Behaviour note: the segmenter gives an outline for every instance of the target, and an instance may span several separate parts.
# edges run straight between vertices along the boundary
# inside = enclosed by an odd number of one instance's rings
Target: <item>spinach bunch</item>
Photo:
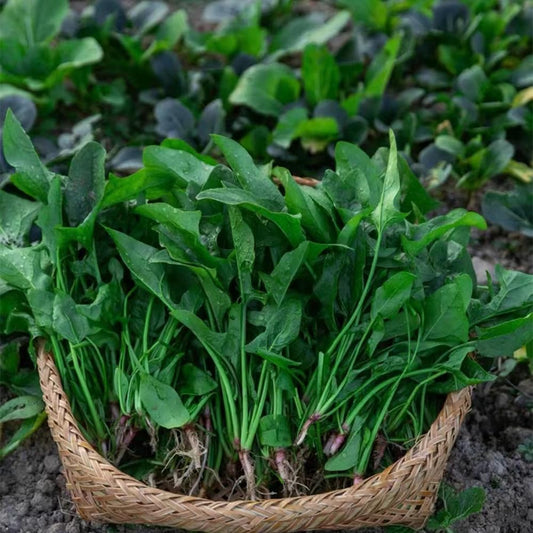
[[[478,287],[466,246],[470,227],[485,228],[483,217],[461,209],[426,220],[432,202],[397,151],[392,132],[389,150],[379,149],[371,159],[354,144],[337,143],[336,164],[315,187],[300,186],[285,168],[257,165],[240,145],[220,135],[212,139],[229,166],[171,146],[149,146],[143,151],[143,168],[127,178],[105,177],[105,151],[96,143],[88,143],[73,159],[67,177],[54,174],[41,164],[20,124],[9,111],[4,125],[4,153],[15,170],[9,190],[1,193],[7,205],[1,227],[11,235],[0,246],[0,292],[9,309],[2,313],[1,334],[42,338],[51,349],[76,416],[85,434],[104,454],[127,471],[190,493],[222,494],[219,483],[235,487],[250,499],[266,492],[296,494],[320,472],[320,488],[352,482],[394,460],[398,452],[412,445],[434,419],[447,393],[492,378],[485,368],[493,357],[509,354],[531,340],[533,295],[532,276],[500,269],[487,287]]]

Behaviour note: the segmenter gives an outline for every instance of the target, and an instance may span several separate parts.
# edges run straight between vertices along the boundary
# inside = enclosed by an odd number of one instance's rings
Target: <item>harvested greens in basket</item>
[[[249,498],[301,494],[355,483],[400,457],[433,422],[448,392],[493,378],[477,360],[508,354],[532,339],[533,277],[499,268],[488,286],[478,287],[467,247],[470,227],[485,228],[482,216],[460,209],[427,220],[424,215],[435,206],[397,151],[392,133],[389,150],[381,149],[371,158],[354,145],[339,143],[336,148],[336,170],[327,170],[315,187],[300,185],[285,168],[257,167],[242,146],[222,136],[212,137],[229,167],[170,141],[144,149],[144,168],[129,177],[104,176],[105,149],[90,142],[73,158],[68,177],[54,174],[42,165],[17,121],[9,112],[3,132],[5,157],[17,169],[8,188],[0,193],[4,234],[0,248],[0,292],[10,311],[2,316],[4,331],[43,338],[54,355],[66,391],[83,432],[99,451],[123,470],[158,485],[196,495]]]

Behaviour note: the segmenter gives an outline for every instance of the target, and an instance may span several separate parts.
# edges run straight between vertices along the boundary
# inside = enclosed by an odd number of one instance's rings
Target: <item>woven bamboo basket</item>
[[[401,524],[415,528],[421,528],[432,513],[439,484],[442,478],[447,460],[463,420],[470,407],[471,393],[469,388],[449,394],[441,411],[429,430],[405,456],[380,473],[366,479],[358,486],[310,496],[254,501],[217,501],[181,495],[150,487],[121,472],[98,454],[82,435],[73,416],[52,355],[39,347],[37,363],[50,429],[59,451],[70,494],[80,516],[87,520],[114,523],[136,523],[180,528],[194,531],[236,533],[253,532],[290,532],[310,530],[331,530],[354,529],[365,526],[378,526]]]

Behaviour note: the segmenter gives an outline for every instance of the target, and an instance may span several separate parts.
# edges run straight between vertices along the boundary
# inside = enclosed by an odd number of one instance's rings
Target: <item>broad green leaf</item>
[[[431,243],[444,235],[449,231],[455,228],[463,226],[470,227],[476,227],[480,229],[486,229],[486,223],[482,216],[476,213],[467,211],[463,209],[455,209],[444,215],[438,216],[426,222],[416,225],[409,225],[408,237],[402,236],[402,245],[405,251],[411,255],[416,255]]]
[[[295,132],[295,138],[300,138],[303,147],[312,153],[316,153],[325,149],[329,143],[337,138],[339,134],[339,126],[336,120],[331,117],[314,117],[300,122]]]
[[[368,69],[365,78],[365,84],[364,93],[367,98],[381,98],[385,91],[394,67],[401,43],[402,39],[400,35],[396,35],[388,40],[380,52],[374,58]]]
[[[181,367],[179,381],[179,390],[182,395],[187,395],[202,396],[210,393],[218,388],[218,384],[207,372],[190,363],[186,363]]]
[[[30,201],[8,193],[0,189],[0,244],[21,246],[27,238],[30,228],[36,217],[40,207],[37,202]]]
[[[46,261],[41,250],[32,247],[28,248],[22,248],[10,249],[0,244],[0,278],[5,282],[12,287],[23,290],[27,290],[33,288],[48,288],[52,279],[45,273]]]
[[[478,65],[475,65],[463,71],[457,78],[457,85],[464,95],[472,102],[478,102],[482,101],[489,82],[482,68]]]
[[[7,110],[6,116],[2,133],[4,153],[6,160],[16,169],[17,173],[12,176],[13,183],[22,191],[32,197],[46,204],[48,191],[53,174],[43,165],[32,144],[31,141],[14,115],[11,110]]]
[[[159,250],[125,234],[110,228],[105,228],[115,243],[122,259],[133,275],[139,282],[168,305],[172,305],[170,297],[163,264],[151,262],[151,260]]]
[[[44,408],[44,404],[41,398],[34,396],[27,396],[20,396],[9,400],[0,406],[0,424],[4,423],[11,420],[27,419],[33,417],[42,412]]]
[[[469,324],[466,314],[466,308],[469,304],[472,287],[472,281],[468,275],[464,274],[456,278],[450,283],[443,286],[428,297],[424,304],[424,340],[437,340],[450,345],[468,341]]]
[[[488,146],[483,156],[480,169],[483,174],[488,177],[491,177],[504,171],[514,154],[515,150],[512,144],[505,140],[501,139],[496,141],[495,141]]]
[[[428,527],[432,530],[438,530],[449,529],[452,524],[480,511],[483,507],[486,495],[484,489],[480,487],[472,487],[458,493],[455,493],[451,487],[443,486],[439,492],[444,504],[444,508],[436,512],[428,521]]]
[[[529,237],[533,237],[533,183],[517,187],[512,192],[504,192],[488,191],[484,194],[482,202],[482,212],[484,217],[490,222],[498,225],[508,231],[518,231]]]
[[[139,394],[142,404],[148,415],[155,423],[165,428],[170,429],[181,427],[190,421],[190,414],[187,409],[183,404],[179,395],[172,387],[161,382],[148,374],[141,374]]]
[[[257,201],[270,210],[276,211],[280,211],[284,209],[284,204],[283,197],[274,183],[259,170],[246,150],[236,142],[226,137],[218,135],[213,135],[212,138],[221,150],[229,165],[234,171],[242,187],[257,199]]]
[[[486,357],[511,357],[515,351],[533,340],[533,313],[527,314],[527,316],[507,321],[491,327],[483,328],[478,328],[478,338],[476,342],[476,350],[482,355]]]
[[[201,263],[209,267],[215,267],[218,263],[217,258],[214,258],[202,242],[203,237],[200,233],[200,223],[202,215],[201,211],[191,211],[179,209],[162,202],[158,202],[139,205],[133,210],[142,216],[146,217],[155,221],[162,225],[162,226],[155,229],[165,238],[165,243],[171,242],[173,245],[172,251],[180,251],[179,258],[189,261]],[[178,257],[171,253],[171,256],[177,259]]]
[[[55,65],[54,70],[47,76],[42,85],[42,88],[50,88],[57,84],[74,69],[78,69],[83,66],[95,63],[101,60],[103,56],[103,50],[95,39],[91,37],[80,39],[73,39],[60,42],[55,50],[55,57],[54,55]],[[36,89],[41,87],[34,87]]]
[[[338,95],[340,79],[340,71],[334,58],[328,50],[324,47],[320,47],[314,44],[310,44],[304,50],[302,66],[302,75],[305,93],[308,104],[313,107],[323,100],[331,99],[332,100],[337,99]]]
[[[266,324],[265,331],[261,333],[252,341],[246,345],[246,351],[259,354],[259,351],[274,352],[279,353],[284,348],[294,341],[299,335],[302,316],[302,301],[292,298],[284,301],[279,307],[273,306],[267,306],[264,310]]]
[[[292,366],[297,366],[301,364],[300,362],[294,361],[269,350],[261,348],[257,348],[253,353],[254,353],[263,359],[271,363],[276,366],[280,369],[287,370]]]
[[[197,197],[200,200],[212,200],[220,202],[227,205],[237,206],[241,206],[246,209],[262,216],[276,224],[288,239],[292,246],[296,246],[305,239],[304,238],[299,217],[285,212],[276,212],[268,209],[259,204],[252,194],[240,189],[234,188],[228,188],[224,189],[212,189],[201,192]]]
[[[371,308],[371,318],[374,319],[379,315],[384,319],[392,318],[399,312],[401,308],[410,298],[412,286],[416,278],[414,274],[405,271],[401,271],[393,275],[378,288],[375,293]]]
[[[9,0],[0,14],[0,39],[13,39],[28,48],[42,42],[47,42],[57,35],[62,23],[68,12],[68,0]]]
[[[177,184],[183,186],[191,182],[202,186],[207,180],[214,167],[202,161],[192,154],[185,151],[168,148],[160,146],[149,146],[143,150],[143,162],[146,168],[146,172],[150,175],[151,179],[167,177],[173,177]]]
[[[89,333],[89,324],[87,318],[79,312],[73,299],[69,295],[57,293],[54,300],[53,317],[53,322],[52,327],[59,335],[73,343],[80,343]]]
[[[71,225],[76,226],[82,222],[102,199],[104,193],[105,181],[105,163],[106,153],[103,147],[97,143],[93,142],[89,142],[74,156],[71,163],[64,193],[65,197],[65,209],[68,218]]]
[[[102,209],[120,203],[127,201],[136,200],[143,193],[147,194],[152,190],[160,190],[162,187],[168,191],[174,185],[183,185],[182,181],[177,181],[176,176],[167,172],[163,173],[153,173],[146,169],[142,169],[125,178],[120,178],[110,173],[108,182],[107,181],[101,206]]]
[[[289,67],[276,63],[254,65],[247,69],[240,78],[235,88],[228,98],[233,105],[244,105],[263,115],[278,116],[282,113],[285,105],[298,99],[300,91],[300,85],[293,72]]]
[[[281,115],[275,128],[272,134],[273,142],[284,148],[288,148],[296,137],[296,133],[300,124],[308,118],[307,110],[303,107],[295,107],[290,109]]]
[[[459,140],[452,136],[443,134],[438,136],[435,140],[435,144],[438,148],[456,156],[460,157],[464,153],[465,147],[463,143]]]
[[[389,158],[382,186],[382,190],[379,201],[371,216],[374,223],[381,233],[388,225],[404,218],[399,211],[399,200],[400,182],[398,168],[398,159],[396,143],[394,134],[391,129],[389,133],[390,145]]]
[[[259,439],[262,446],[268,446],[276,448],[282,448],[289,447],[292,443],[292,439],[289,421],[287,417],[283,415],[275,415],[267,415],[261,418],[259,426]]]
[[[324,44],[340,32],[350,19],[350,14],[346,11],[341,11],[337,13],[326,22],[324,22],[323,18],[311,15],[293,19],[275,35],[273,37],[270,49],[273,52],[269,58],[271,60],[291,52],[302,51],[308,44]]]

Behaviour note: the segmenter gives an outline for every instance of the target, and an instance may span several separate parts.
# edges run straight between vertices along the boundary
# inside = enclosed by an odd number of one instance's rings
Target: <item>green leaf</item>
[[[246,70],[239,79],[238,83],[229,97],[229,101],[234,105],[244,105],[263,115],[278,116],[282,113],[285,105],[298,99],[300,91],[300,85],[293,72],[289,67],[276,63],[254,65]]]
[[[458,342],[464,342],[468,341],[469,322],[466,316],[466,309],[470,301],[472,289],[472,280],[467,274],[462,274],[430,295],[426,300],[424,306],[424,340],[437,340],[447,344],[454,344]]]
[[[174,178],[174,182],[179,185],[184,186],[191,182],[203,186],[207,180],[214,167],[204,162],[192,154],[185,151],[159,146],[149,146],[143,150],[143,161],[146,171],[152,179],[159,178]]]
[[[392,318],[398,313],[403,305],[409,300],[413,284],[416,278],[414,274],[405,271],[401,271],[393,275],[378,288],[375,293],[371,308],[371,318],[374,319],[379,315],[384,319]]]
[[[388,13],[387,6],[380,0],[341,0],[340,5],[347,8],[351,13],[355,23],[377,30],[385,30],[388,17]]]
[[[398,35],[389,39],[382,49],[374,58],[368,69],[365,78],[365,84],[364,93],[367,98],[381,98],[385,91],[394,67],[401,43],[402,39],[400,35]],[[392,140],[391,142],[391,150],[392,148]]]
[[[56,265],[59,257],[58,253],[59,247],[57,230],[62,224],[62,218],[63,208],[62,210],[63,194],[61,188],[61,180],[59,176],[55,176],[51,182],[46,205],[42,207],[37,220],[37,225],[42,229],[42,241],[48,250],[51,262]]]
[[[176,208],[162,202],[138,205],[134,211],[138,214],[156,221],[161,225],[155,229],[161,234],[160,243],[167,248],[171,256],[176,260],[180,259],[184,261],[198,263],[210,267],[216,267],[221,260],[213,256],[203,243],[205,237],[200,234],[200,223],[202,215],[201,211],[189,211]]]
[[[127,201],[136,200],[142,193],[149,195],[150,191],[164,189],[168,191],[173,185],[183,185],[175,176],[168,172],[162,173],[154,173],[147,169],[142,169],[126,178],[120,178],[110,173],[108,182],[107,181],[101,206],[102,209]]]
[[[480,511],[485,503],[485,492],[483,488],[477,487],[472,487],[457,493],[449,486],[443,485],[439,492],[440,497],[443,501],[444,508],[436,512],[434,516],[429,519],[428,528],[432,531],[439,531],[445,529],[449,529],[452,524]]]
[[[140,383],[139,394],[142,404],[148,415],[154,422],[162,427],[169,429],[178,428],[186,424],[190,419],[190,414],[187,409],[183,404],[179,395],[173,388],[161,382],[148,374],[142,373]]]
[[[179,380],[179,390],[182,395],[186,395],[203,396],[217,389],[219,384],[208,374],[205,371],[190,363],[186,363],[181,368]]]
[[[515,150],[512,144],[505,140],[500,139],[491,143],[484,151],[482,159],[480,163],[479,170],[484,177],[489,178],[503,172],[512,158]]]
[[[133,275],[139,282],[168,305],[172,304],[165,278],[165,272],[164,265],[150,261],[159,250],[116,230],[105,228],[115,243],[122,259]]]
[[[505,192],[487,191],[483,197],[482,204],[482,212],[484,217],[490,222],[498,225],[508,231],[516,231],[520,232],[528,237],[533,237],[533,183],[528,185],[517,187],[512,192]],[[1,216],[1,207],[0,209],[0,218]]]
[[[486,229],[486,223],[482,216],[476,213],[467,211],[463,209],[455,209],[444,215],[438,216],[424,223],[417,225],[410,225],[408,233],[408,238],[402,235],[402,246],[406,252],[413,256],[417,254],[431,243],[444,235],[452,229],[464,226],[469,227],[476,227],[480,229]]]
[[[253,289],[251,279],[255,259],[254,240],[254,236],[252,231],[246,222],[245,222],[239,209],[234,207],[230,207],[229,212],[231,231],[236,258],[238,275],[242,292],[241,296],[245,299],[250,296]]]
[[[36,217],[40,207],[37,202],[30,201],[8,193],[0,189],[0,243],[7,245],[21,246],[27,237],[32,224]]]
[[[285,203],[290,214],[296,215],[301,214],[302,220],[302,225],[310,237],[320,242],[330,242],[333,240],[334,230],[333,226],[324,209],[319,206],[309,193],[309,187],[302,186],[297,183],[291,173],[286,169],[277,166],[272,173],[279,179],[285,190]]]
[[[53,174],[42,164],[28,136],[11,110],[9,109],[6,114],[4,125],[2,133],[3,139],[4,155],[8,163],[12,165],[18,172],[12,176],[13,183],[22,191],[32,197],[46,204],[48,191]]]
[[[334,58],[326,47],[320,47],[314,44],[310,44],[304,50],[302,66],[302,77],[307,101],[310,106],[316,106],[320,101],[328,99],[332,100],[337,99],[338,95],[340,79],[340,71]]]
[[[378,230],[382,232],[387,226],[403,218],[403,216],[399,211],[399,199],[400,183],[398,167],[398,159],[396,143],[394,134],[391,129],[389,133],[390,143],[389,159],[382,186],[382,190],[378,204],[371,215],[372,219]]]
[[[463,143],[459,140],[449,135],[438,135],[435,140],[435,144],[438,148],[456,156],[461,157],[465,151],[465,147]]]
[[[527,308],[533,304],[533,276],[529,274],[517,271],[506,270],[499,265],[497,265],[495,270],[496,278],[499,284],[498,290],[488,303],[481,305],[473,306],[471,312],[472,318],[472,322],[478,323],[489,318],[526,307]]]
[[[70,224],[77,227],[89,214],[101,200],[104,194],[105,180],[105,163],[106,153],[103,147],[95,142],[89,142],[74,156],[71,163],[64,193],[65,197],[65,208]]]
[[[90,328],[87,318],[79,312],[73,299],[69,295],[63,294],[56,294],[54,301],[53,316],[53,322],[52,327],[62,337],[73,343],[80,343],[89,333]]]
[[[472,102],[478,102],[482,101],[489,82],[482,68],[478,65],[475,65],[463,71],[457,78],[457,85],[464,95]]]
[[[0,406],[0,424],[13,420],[26,419],[33,417],[42,412],[44,408],[44,404],[41,398],[25,395],[27,396],[20,396],[9,400]]]
[[[488,357],[511,357],[515,351],[533,340],[533,313],[527,314],[527,316],[504,322],[491,327],[483,328],[478,328],[478,338],[476,342],[476,350],[482,355]]]
[[[292,443],[292,438],[290,428],[289,419],[283,415],[267,415],[261,418],[259,426],[259,439],[262,446],[268,446],[276,448],[282,448],[289,447]]]
[[[350,14],[346,11],[341,11],[337,13],[325,23],[322,18],[311,15],[297,18],[292,20],[275,35],[273,37],[270,49],[273,53],[268,57],[271,60],[291,52],[302,51],[308,44],[324,44],[340,32],[350,19]]]
[[[316,153],[325,149],[327,145],[338,137],[339,133],[339,126],[336,120],[331,117],[315,117],[303,121],[298,124],[295,133],[295,138],[301,138],[302,146],[307,149],[312,153]]]
[[[223,334],[212,331],[203,321],[190,311],[183,309],[176,309],[172,311],[172,316],[189,329],[197,338],[211,355],[222,356],[227,334]]]
[[[276,185],[256,167],[251,157],[245,149],[236,142],[228,138],[218,135],[212,135],[213,139],[224,155],[229,165],[234,171],[242,187],[251,194],[265,207],[271,210],[280,211],[284,209],[284,200]]]
[[[296,133],[300,124],[308,118],[308,114],[306,109],[302,107],[295,107],[290,109],[281,115],[272,135],[273,142],[284,148],[288,148],[296,137]]]
[[[299,217],[285,212],[279,212],[271,211],[259,204],[252,194],[240,189],[232,188],[224,189],[212,189],[203,191],[197,196],[198,200],[212,200],[220,202],[227,205],[241,206],[250,211],[258,214],[275,223],[286,236],[292,246],[296,246],[305,239],[304,238]]]
[[[8,442],[0,450],[0,460],[18,447],[21,443],[35,432],[41,425],[46,418],[46,414],[42,412],[35,416],[24,420],[16,432],[12,436]]]
[[[265,331],[259,334],[256,338],[246,345],[246,352],[261,354],[260,352],[280,352],[297,338],[299,334],[302,317],[302,302],[294,298],[284,300],[284,303],[278,307],[272,306],[267,306],[264,311],[265,317]]]
[[[290,285],[296,276],[306,257],[309,247],[309,242],[305,241],[299,244],[297,248],[288,252],[283,255],[275,267],[270,276],[266,276],[262,277],[264,283],[268,293],[271,294],[278,305],[282,302]]]
[[[16,289],[27,290],[33,288],[47,288],[51,281],[48,275],[44,271],[46,264],[42,251],[33,247],[10,249],[0,244],[0,279]]]
[[[9,0],[0,14],[0,39],[13,39],[28,48],[40,43],[50,41],[59,31],[62,23],[68,12],[68,0]]]

